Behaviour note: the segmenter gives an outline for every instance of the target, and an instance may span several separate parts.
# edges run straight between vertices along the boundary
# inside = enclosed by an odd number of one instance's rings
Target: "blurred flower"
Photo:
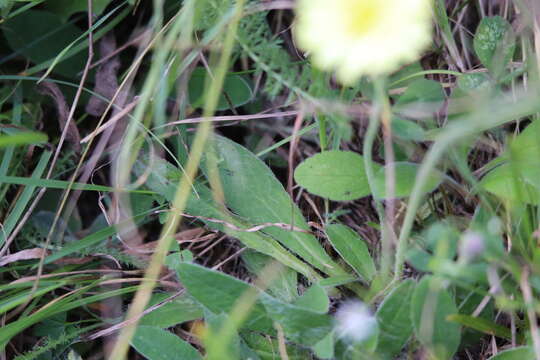
[[[392,72],[405,63],[417,59],[420,53],[431,43],[431,0],[298,0],[297,11],[297,23],[294,31],[299,47],[310,53],[315,65],[325,70],[335,70],[340,81],[345,84],[351,84],[363,75],[379,75]]]
[[[356,301],[353,301],[342,304],[335,314],[336,322],[336,332],[339,337],[358,342],[366,340],[377,331],[377,320],[371,313],[367,306],[360,302]]]
[[[462,237],[460,241],[459,250],[459,256],[463,261],[467,262],[482,254],[485,249],[484,239],[482,235],[478,232],[468,231]]]

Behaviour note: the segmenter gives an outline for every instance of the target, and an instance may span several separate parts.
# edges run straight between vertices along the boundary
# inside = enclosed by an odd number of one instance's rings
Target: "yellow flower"
[[[299,47],[310,54],[315,65],[321,69],[335,71],[338,78],[343,84],[351,84],[363,75],[381,75],[395,71],[399,66],[418,58],[420,54],[431,42],[431,19],[432,9],[430,0],[299,0],[296,11],[297,17],[294,32]]]

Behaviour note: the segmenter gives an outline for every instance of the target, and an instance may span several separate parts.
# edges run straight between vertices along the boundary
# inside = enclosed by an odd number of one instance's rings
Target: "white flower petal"
[[[299,47],[311,54],[314,64],[324,70],[336,71],[338,79],[345,84],[354,83],[361,75],[379,75],[395,71],[403,64],[415,60],[431,41],[431,0],[298,0],[297,19],[294,32]]]

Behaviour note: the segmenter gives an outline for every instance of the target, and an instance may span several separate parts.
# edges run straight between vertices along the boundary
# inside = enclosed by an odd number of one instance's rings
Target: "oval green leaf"
[[[491,17],[484,17],[481,21],[476,32],[473,45],[476,53],[481,62],[491,71],[497,71],[497,68],[503,68],[509,63],[513,56],[515,49],[515,38],[512,27],[508,21],[498,15]]]
[[[301,163],[296,169],[294,175],[295,181],[311,193],[335,201],[349,201],[370,195],[370,190],[365,170],[363,157],[353,152],[333,150],[320,153],[315,155]],[[376,170],[381,166],[373,164]]]

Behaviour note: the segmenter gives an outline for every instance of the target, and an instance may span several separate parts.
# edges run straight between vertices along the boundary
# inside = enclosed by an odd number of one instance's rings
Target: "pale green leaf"
[[[154,326],[138,326],[136,333],[131,341],[131,345],[148,360],[175,360],[179,359],[186,360],[203,360],[202,356],[195,348],[179,337],[170,332]]]
[[[315,155],[301,163],[296,169],[294,175],[295,181],[309,192],[322,197],[337,201],[349,201],[370,195],[370,190],[364,167],[364,161],[361,155],[349,151],[326,151]],[[378,169],[379,165],[374,164],[374,168]]]

